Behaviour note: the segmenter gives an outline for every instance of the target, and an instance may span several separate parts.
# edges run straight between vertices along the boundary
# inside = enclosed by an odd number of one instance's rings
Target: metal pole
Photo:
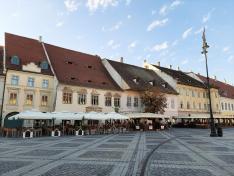
[[[216,137],[217,135],[215,127],[214,119],[213,114],[211,100],[210,85],[209,75],[208,68],[208,62],[207,55],[208,51],[207,50],[209,47],[206,41],[205,34],[205,27],[204,29],[202,38],[203,40],[203,45],[202,50],[203,48],[202,55],[203,53],[205,57],[206,67],[207,81],[207,85],[208,95],[209,101],[210,117],[210,126],[211,130],[210,137]]]

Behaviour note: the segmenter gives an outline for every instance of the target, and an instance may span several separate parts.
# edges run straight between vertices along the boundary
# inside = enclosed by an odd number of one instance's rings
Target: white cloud
[[[107,44],[107,46],[113,49],[116,49],[120,47],[120,44],[117,43],[113,40],[109,40]]]
[[[228,59],[229,64],[230,63],[234,61],[234,56],[232,54]]]
[[[126,0],[126,4],[127,6],[130,5],[130,4],[132,0]]]
[[[203,16],[202,22],[205,23],[208,21],[210,20],[208,19],[210,19],[212,14],[215,9],[212,9],[212,10],[207,13],[207,14]]]
[[[66,8],[69,12],[73,12],[77,10],[79,5],[81,4],[76,0],[65,0],[64,3]]]
[[[227,46],[223,48],[223,52],[226,53],[231,49],[229,48],[231,47]]]
[[[202,26],[201,28],[194,32],[195,35],[202,33],[204,29]]]
[[[172,44],[172,46],[176,46],[178,44],[178,40],[175,40]]]
[[[147,31],[151,31],[157,27],[163,26],[168,22],[168,18],[166,18],[162,20],[156,20],[151,23],[147,28]]]
[[[170,6],[172,8],[173,8],[180,5],[182,2],[178,0],[176,0],[172,2]]]
[[[188,64],[188,59],[184,59],[181,63],[181,65],[185,65]]]
[[[128,14],[127,19],[131,19],[132,17],[133,16],[129,15]]]
[[[118,21],[120,22],[117,22],[114,26],[109,29],[110,31],[114,31],[119,29],[122,25],[123,24],[122,21]]]
[[[56,23],[56,27],[62,27],[64,24],[64,22],[60,21]]]
[[[166,41],[160,44],[157,44],[154,46],[153,47],[151,50],[152,51],[156,51],[156,52],[167,49],[168,47],[168,43]]]
[[[86,5],[89,9],[89,10],[93,12],[94,11],[95,11],[100,8],[107,8],[109,6],[116,6],[118,5],[118,1],[116,0],[88,0],[86,4]]]
[[[170,5],[164,5],[161,7],[159,11],[159,15],[165,15],[170,11],[174,9],[176,9],[174,8],[182,4],[183,3],[179,0],[177,0],[173,1]]]
[[[185,39],[190,35],[192,31],[192,27],[189,28],[185,31],[184,32],[182,36],[183,39]]]
[[[128,48],[135,48],[138,42],[136,41],[131,42],[128,46]]]
[[[165,15],[167,11],[168,7],[165,5],[161,7],[159,11],[160,16],[161,15]]]

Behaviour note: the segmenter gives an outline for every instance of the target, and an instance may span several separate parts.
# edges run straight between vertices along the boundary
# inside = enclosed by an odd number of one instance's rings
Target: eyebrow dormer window
[[[46,70],[47,70],[49,66],[47,61],[42,61],[40,65],[41,69]]]
[[[19,65],[20,64],[20,60],[18,56],[12,56],[11,59],[11,64],[15,65]]]
[[[87,81],[90,83],[93,81],[89,80]]]
[[[90,69],[93,67],[90,65],[87,67]]]

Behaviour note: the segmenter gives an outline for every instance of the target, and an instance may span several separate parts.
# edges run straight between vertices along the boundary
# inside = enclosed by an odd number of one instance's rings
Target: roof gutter
[[[6,74],[6,50],[5,46],[7,45],[3,46],[3,74]]]

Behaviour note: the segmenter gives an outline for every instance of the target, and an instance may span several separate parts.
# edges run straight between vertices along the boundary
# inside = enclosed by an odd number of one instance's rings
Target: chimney
[[[144,63],[147,63],[147,61],[148,60],[144,59]]]
[[[224,81],[226,85],[227,83],[227,82],[225,78]]]
[[[168,66],[171,68],[169,69],[172,69],[172,65]]]
[[[123,63],[123,57],[121,57],[120,60],[121,63]]]
[[[200,75],[200,73],[197,74]]]
[[[177,70],[180,71],[180,67],[178,65]]]
[[[158,60],[157,65],[160,66],[160,61],[159,62]]]
[[[217,77],[215,75],[214,77],[215,81],[217,81]]]
[[[39,36],[39,42],[42,43],[43,41],[42,40],[42,36]]]

